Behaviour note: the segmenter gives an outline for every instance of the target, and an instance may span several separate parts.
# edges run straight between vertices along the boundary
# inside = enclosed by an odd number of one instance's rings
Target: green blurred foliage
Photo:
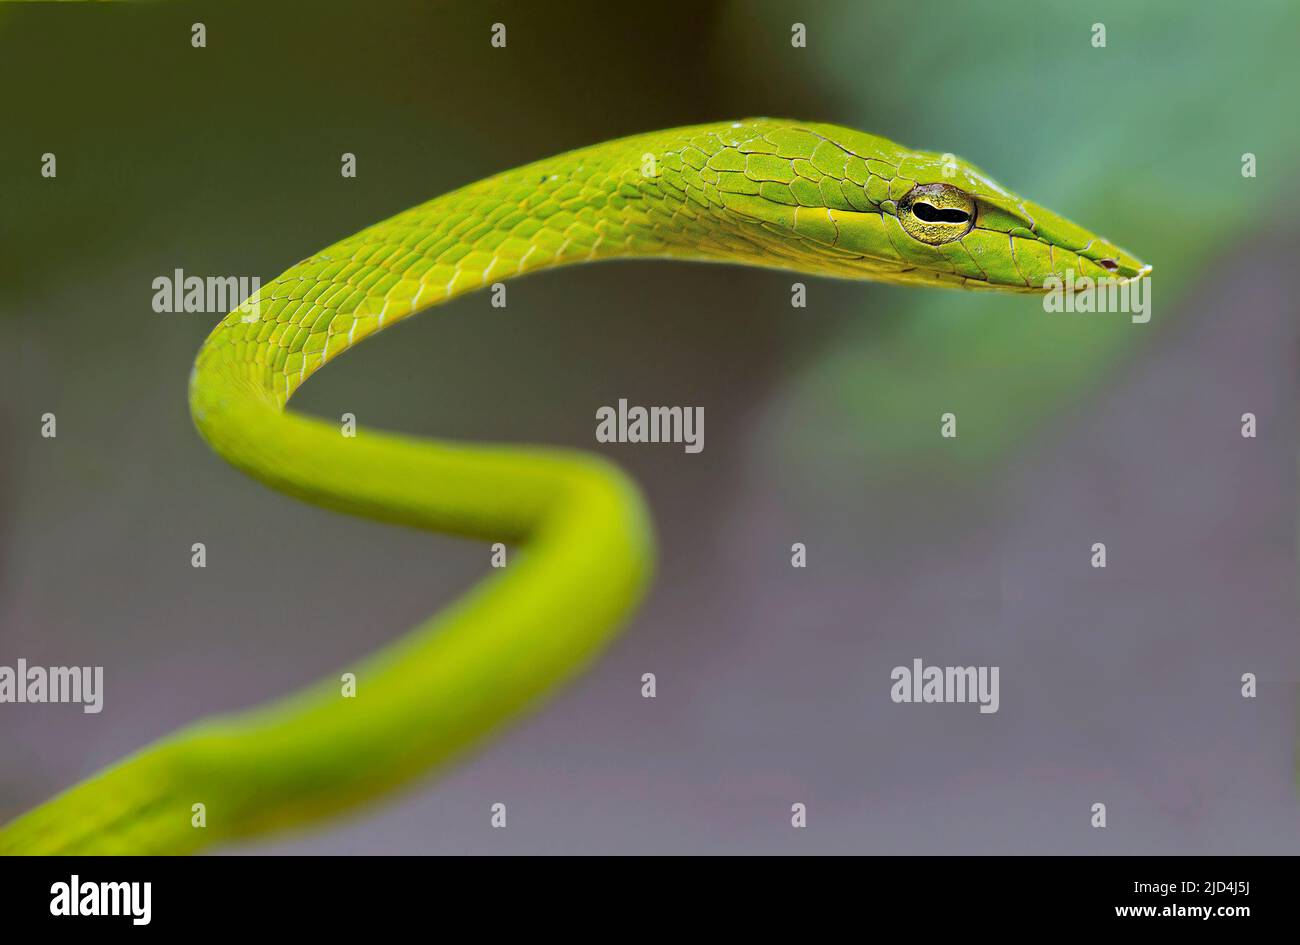
[[[736,63],[766,56],[782,64],[768,73],[768,86],[750,90],[755,101],[795,107],[791,85],[819,86],[839,104],[836,119],[918,147],[955,153],[983,168],[1006,186],[1102,234],[1154,265],[1152,321],[1133,325],[1125,314],[1046,314],[1037,298],[892,288],[835,299],[858,313],[793,380],[780,419],[788,431],[779,453],[801,475],[814,463],[817,475],[901,475],[947,463],[991,473],[1012,444],[1041,426],[1176,323],[1181,299],[1210,285],[1247,252],[1295,219],[1297,196],[1291,173],[1300,161],[1300,124],[1294,120],[1296,91],[1300,88],[1300,5],[1284,0],[1243,4],[1196,2],[921,2],[829,2],[797,6],[767,0],[733,5],[729,52]],[[786,36],[743,29],[747,21],[795,15],[808,26],[809,48],[791,49]],[[950,410],[960,415],[958,442],[939,439],[939,415]],[[1258,178],[1242,178],[1244,152],[1257,154]],[[1106,26],[1106,48],[1091,45],[1096,22]],[[1223,313],[1249,324],[1249,312]]]

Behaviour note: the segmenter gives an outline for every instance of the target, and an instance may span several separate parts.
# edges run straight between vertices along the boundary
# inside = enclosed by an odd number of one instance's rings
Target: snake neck
[[[311,374],[365,338],[425,308],[512,277],[565,264],[620,257],[670,257],[834,272],[824,247],[802,259],[798,244],[774,237],[774,224],[760,218],[770,201],[757,199],[758,188],[786,186],[768,180],[760,184],[742,173],[757,146],[769,150],[772,131],[793,134],[784,123],[754,120],[697,126],[635,136],[563,154],[494,176],[421,204],[319,251],[261,288],[217,325],[197,359],[191,391],[197,421],[231,396],[281,407]],[[809,130],[807,150],[820,140]]]

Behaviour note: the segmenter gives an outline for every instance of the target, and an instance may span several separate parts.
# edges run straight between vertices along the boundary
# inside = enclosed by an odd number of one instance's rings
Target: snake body
[[[369,336],[427,308],[508,278],[565,264],[623,257],[663,257],[775,267],[810,274],[909,284],[1035,292],[1049,275],[1136,277],[1148,268],[1110,243],[1007,191],[978,169],[949,155],[909,150],[883,138],[827,124],[759,119],[680,128],[603,143],[502,173],[429,201],[326,247],[267,284],[219,323],[198,354],[190,382],[191,413],[202,436],[229,462],[272,487],[332,509],[526,549],[455,604],[355,668],[357,696],[344,698],[337,675],[268,707],[198,722],[104,770],[0,829],[0,851],[30,853],[173,853],[310,821],[396,787],[462,750],[588,664],[639,602],[653,568],[650,519],[636,486],[615,466],[591,455],[553,449],[432,442],[367,431],[345,438],[337,425],[284,410],[289,398],[313,373]]]

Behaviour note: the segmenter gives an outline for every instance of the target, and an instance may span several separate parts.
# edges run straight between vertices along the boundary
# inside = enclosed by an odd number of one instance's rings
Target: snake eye
[[[967,193],[947,184],[935,183],[918,185],[899,201],[897,209],[899,221],[908,234],[919,241],[931,245],[938,245],[959,239],[968,233],[973,226],[975,217],[975,203]]]

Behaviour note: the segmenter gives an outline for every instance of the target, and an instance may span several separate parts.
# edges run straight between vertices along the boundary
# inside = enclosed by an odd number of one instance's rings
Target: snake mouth
[[[1138,280],[1149,276],[1153,269],[1152,265],[1140,262],[1121,250],[1105,255],[1094,256],[1085,250],[1076,254],[1078,258],[1095,264],[1102,272],[1076,272],[1077,274],[1109,279],[1121,284]]]

